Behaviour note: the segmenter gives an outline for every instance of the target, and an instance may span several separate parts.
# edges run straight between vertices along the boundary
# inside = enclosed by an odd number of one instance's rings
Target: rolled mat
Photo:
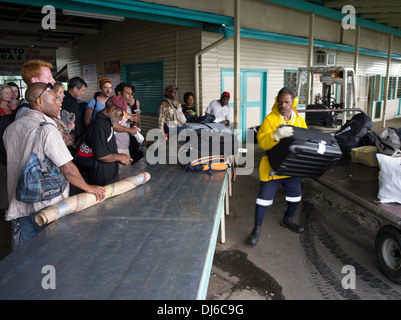
[[[71,213],[75,213],[92,206],[107,199],[121,194],[131,190],[138,186],[147,182],[150,178],[150,174],[148,172],[144,172],[137,175],[123,179],[117,182],[104,186],[107,189],[105,199],[97,202],[95,195],[90,193],[83,193],[72,196],[53,205],[47,207],[43,209],[36,215],[35,220],[39,226],[50,223],[57,220],[62,217]]]

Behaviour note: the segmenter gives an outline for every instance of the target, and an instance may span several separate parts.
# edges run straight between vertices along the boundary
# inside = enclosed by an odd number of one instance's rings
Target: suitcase
[[[196,133],[197,139],[195,144],[188,136],[185,142],[186,143],[190,142],[189,146],[197,148],[199,157],[218,155],[223,155],[226,157],[237,154],[239,146],[238,134],[223,124],[219,123],[209,123],[205,124],[197,123],[186,123],[182,126],[182,130],[194,130]]]
[[[373,122],[367,114],[362,112],[355,115],[340,128],[340,130],[335,133],[334,136],[338,143],[344,155],[350,155],[351,149],[360,146],[360,142],[363,137],[365,137],[372,126]]]
[[[341,150],[335,138],[328,134],[316,130],[294,127],[294,135],[290,137],[282,139],[276,146],[264,153],[268,156],[270,164],[274,171],[269,174],[274,175],[283,175],[303,177],[319,177],[329,170],[331,166],[341,158],[342,154]]]

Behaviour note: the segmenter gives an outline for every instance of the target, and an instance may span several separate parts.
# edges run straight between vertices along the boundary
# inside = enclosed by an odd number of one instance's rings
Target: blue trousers
[[[263,181],[260,182],[260,188],[258,198],[256,199],[255,216],[255,224],[262,224],[264,216],[266,212],[267,208],[273,204],[273,200],[280,185],[283,185],[285,191],[287,204],[287,210],[285,213],[286,216],[291,217],[294,215],[297,208],[302,198],[301,179],[300,177],[291,177],[289,178],[279,179],[275,180]]]
[[[35,216],[39,213],[37,212],[29,216],[19,218],[12,221],[12,246],[13,250],[14,250],[25,243],[32,238],[42,230],[46,227],[46,225],[40,226],[35,222]]]

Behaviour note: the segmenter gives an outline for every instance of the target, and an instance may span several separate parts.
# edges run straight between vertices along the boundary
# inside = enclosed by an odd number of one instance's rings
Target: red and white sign
[[[105,73],[106,74],[112,74],[121,73],[121,66],[120,61],[109,61],[104,63]]]
[[[56,68],[56,62],[55,49],[49,48],[42,48],[34,47],[36,48],[24,47],[12,47],[0,46],[0,75],[20,75],[20,71],[23,64],[29,60],[38,59],[46,61],[50,63]]]

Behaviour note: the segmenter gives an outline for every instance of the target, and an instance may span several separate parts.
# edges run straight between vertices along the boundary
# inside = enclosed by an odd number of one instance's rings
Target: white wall
[[[272,32],[289,35],[299,36],[307,38],[309,35],[309,13],[299,10],[275,4],[262,0],[241,0],[241,27],[251,29]],[[142,1],[211,13],[234,17],[234,0],[203,0],[199,1],[189,0],[142,0]],[[355,44],[354,29],[343,30],[341,26],[341,21],[315,15],[315,39],[351,45]],[[383,51],[387,51],[387,45],[388,35],[369,29],[361,28],[361,33],[360,46],[369,49]],[[394,37],[393,44],[393,53],[401,54],[401,37]]]
[[[163,60],[165,67],[165,84],[177,84],[179,88],[178,97],[182,97],[185,92],[194,89],[193,62],[193,54],[200,50],[201,29],[137,20],[128,19],[124,22],[108,22],[103,25],[101,35],[97,36],[87,36],[79,41],[70,49],[61,49],[57,51],[58,56],[64,56],[62,63],[68,63],[69,78],[76,76],[83,76],[83,65],[96,64],[98,77],[105,76],[104,62],[120,60],[121,66],[125,64]],[[88,82],[88,88],[81,100],[88,101],[98,89],[98,82]],[[58,70],[65,65],[57,65]]]
[[[195,91],[194,83],[194,54],[222,37],[222,35],[193,28],[140,20],[128,19],[124,22],[104,22],[100,36],[87,36],[78,40],[71,49],[57,49],[58,70],[67,63],[70,77],[83,75],[83,65],[96,64],[98,77],[104,76],[104,62],[119,60],[121,65],[148,61],[163,60],[165,64],[165,84],[176,84],[179,88],[178,96],[180,100],[186,91]],[[277,92],[284,84],[284,70],[307,66],[307,46],[246,38],[241,38],[241,69],[260,69],[268,71],[267,96],[267,109],[270,110]],[[259,0],[241,0],[241,26],[245,28],[308,37],[309,14]],[[221,68],[233,68],[233,39],[231,38],[226,42],[203,55],[200,60],[201,66],[201,107],[204,111],[211,100],[218,98],[221,92]],[[341,30],[341,22],[316,16],[315,27],[315,39],[354,45],[355,30]],[[204,1],[172,0],[157,0],[152,2],[219,14],[232,16],[234,0]],[[386,59],[361,55],[359,63],[359,75],[375,74],[386,75]],[[362,28],[361,33],[361,47],[383,51],[387,51],[388,36]],[[346,67],[353,67],[353,53],[331,50],[337,54],[337,64]],[[87,92],[82,99],[89,100],[98,89],[97,82],[90,82]],[[393,117],[398,107],[397,101],[388,102],[387,117]],[[400,75],[400,61],[393,61],[391,75]],[[401,52],[401,38],[394,37],[394,53]]]
[[[260,69],[268,71],[267,96],[267,111],[270,112],[272,106],[277,93],[284,85],[284,69],[296,69],[306,66],[307,56],[307,47],[303,46],[255,39],[241,38],[241,69]],[[233,49],[234,40],[231,37],[228,41],[203,55],[201,60],[202,76],[202,91],[201,102],[204,112],[210,101],[219,97],[221,93],[221,68],[234,68]],[[360,55],[358,75],[386,75],[387,59],[364,55]],[[354,62],[354,54],[347,52],[335,50],[328,50],[337,54],[336,65],[349,68],[353,68]],[[203,32],[202,41],[202,47],[205,47],[222,36],[208,32]],[[386,118],[393,118],[398,108],[398,100],[388,100]],[[401,61],[392,61],[391,70],[391,76],[401,75]],[[361,103],[359,106],[363,108],[367,111],[367,106]]]

